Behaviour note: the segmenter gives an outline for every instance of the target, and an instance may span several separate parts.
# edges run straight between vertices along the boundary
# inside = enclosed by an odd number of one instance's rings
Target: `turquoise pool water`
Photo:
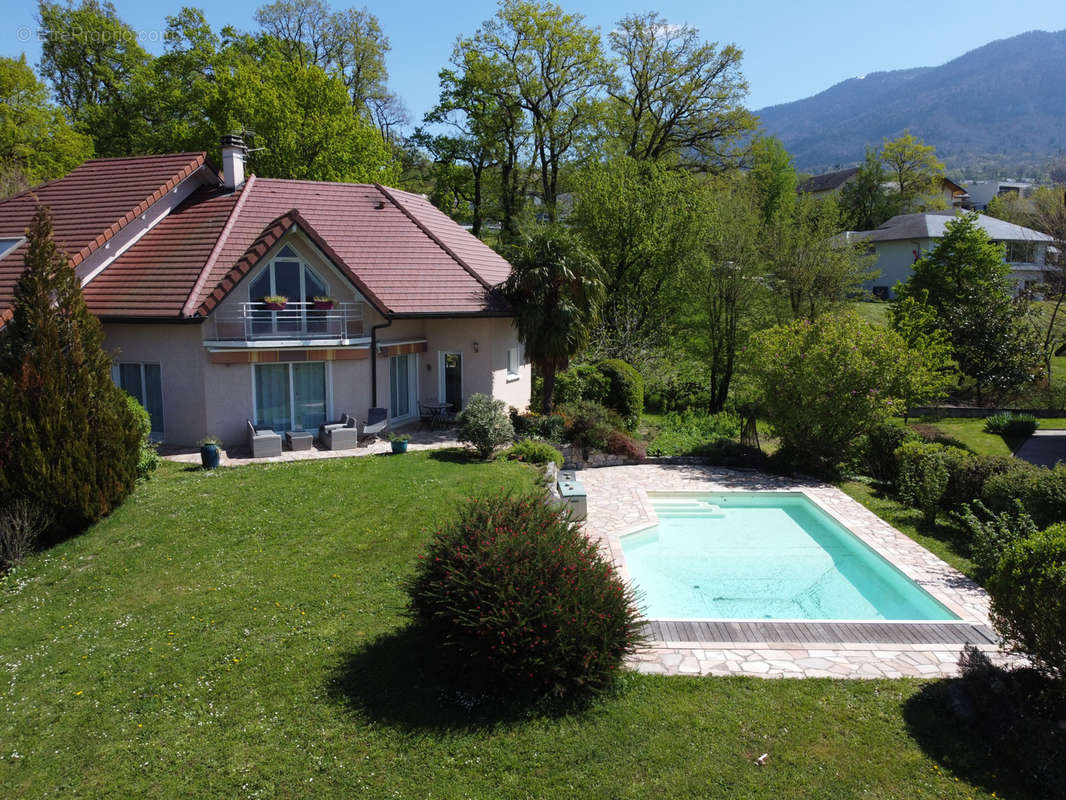
[[[642,594],[648,619],[955,620],[956,616],[800,493],[733,492],[718,494],[649,494],[660,523],[656,527],[621,538],[630,578]]]

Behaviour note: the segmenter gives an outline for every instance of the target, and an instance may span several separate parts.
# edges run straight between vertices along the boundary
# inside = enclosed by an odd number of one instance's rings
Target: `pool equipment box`
[[[560,471],[558,479],[558,489],[560,500],[570,508],[575,519],[584,520],[587,516],[587,494],[584,485],[576,479],[576,473],[572,471]]]

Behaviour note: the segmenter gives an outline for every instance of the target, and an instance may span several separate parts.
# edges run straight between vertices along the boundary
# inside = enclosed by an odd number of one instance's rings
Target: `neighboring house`
[[[867,242],[877,258],[875,268],[881,271],[879,276],[864,287],[883,299],[891,296],[893,286],[898,282],[905,282],[911,273],[913,263],[924,253],[932,249],[945,232],[947,223],[956,217],[955,210],[899,215],[891,218],[876,230],[846,233],[848,240],[860,239]],[[1006,261],[1010,264],[1012,275],[1019,283],[1019,288],[1027,288],[1043,280],[1047,247],[1053,238],[1040,232],[984,215],[978,215],[978,224],[994,241],[1004,244],[1006,249]]]
[[[228,445],[246,441],[246,419],[278,430],[315,431],[320,423],[348,412],[364,420],[369,407],[387,407],[391,425],[417,420],[419,401],[449,401],[458,410],[472,393],[489,393],[522,410],[528,406],[532,379],[507,306],[496,288],[511,272],[506,261],[420,196],[380,186],[243,177],[243,142],[224,139],[222,175],[199,153],[91,160],[64,177],[0,202],[0,323],[10,319],[13,287],[23,269],[25,230],[39,204],[52,207],[55,236],[82,281],[88,309],[102,320],[106,347],[117,352],[114,379],[149,409],[155,439],[184,447],[211,433]],[[263,298],[278,295],[289,298],[283,310],[269,309]],[[315,296],[334,298],[335,305],[313,301]]]
[[[968,183],[966,188],[967,198],[964,207],[971,210],[984,211],[993,198],[1000,196],[1014,195],[1023,197],[1028,195],[1034,187],[1032,183],[1013,181],[981,181]]]
[[[845,185],[855,179],[859,171],[859,166],[832,172],[810,178],[797,188],[797,192],[810,194],[816,197],[838,196]],[[938,195],[944,203],[946,208],[955,208],[962,207],[968,198],[967,191],[962,187],[945,177],[941,179],[940,190]],[[893,181],[884,184],[885,188],[897,189],[897,183]]]
[[[811,177],[797,187],[797,192],[810,194],[816,197],[835,196],[839,194],[845,184],[853,180],[859,171],[859,166],[840,170]]]

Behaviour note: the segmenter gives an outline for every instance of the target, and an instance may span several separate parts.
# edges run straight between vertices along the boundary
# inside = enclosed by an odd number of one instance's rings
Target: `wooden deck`
[[[832,644],[923,645],[940,644],[959,645],[966,644],[981,645],[996,644],[999,640],[988,626],[962,622],[924,623],[890,622],[780,622],[761,620],[735,622],[650,620],[645,625],[645,633],[652,642],[697,642],[791,644]]]

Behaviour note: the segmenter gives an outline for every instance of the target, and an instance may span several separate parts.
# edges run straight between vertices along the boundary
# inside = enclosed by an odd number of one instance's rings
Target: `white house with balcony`
[[[955,210],[897,215],[873,231],[851,231],[846,234],[848,241],[861,240],[869,244],[871,253],[876,255],[875,269],[879,270],[879,275],[863,287],[885,300],[892,296],[896,282],[905,282],[911,274],[913,265],[923,254],[933,249],[945,233],[947,223],[953,220],[959,212]],[[1012,277],[1017,281],[1019,290],[1030,288],[1044,280],[1047,248],[1054,239],[1046,234],[979,213],[977,224],[994,241],[1004,245],[1006,262],[1010,264]]]
[[[461,409],[472,393],[490,394],[521,410],[527,408],[531,387],[530,370],[512,324],[513,315],[497,288],[508,277],[511,265],[420,196],[377,185],[244,178],[241,140],[227,136],[220,173],[199,153],[92,160],[64,177],[0,202],[0,326],[10,318],[13,287],[23,269],[25,230],[39,204],[52,208],[55,238],[82,282],[86,303],[103,324],[106,347],[115,352],[114,380],[148,408],[156,440],[187,447],[206,435],[218,435],[227,446],[245,442],[248,422],[280,432],[317,432],[320,424],[347,414],[365,421],[369,408],[386,408],[391,427],[419,420],[419,404]]]

